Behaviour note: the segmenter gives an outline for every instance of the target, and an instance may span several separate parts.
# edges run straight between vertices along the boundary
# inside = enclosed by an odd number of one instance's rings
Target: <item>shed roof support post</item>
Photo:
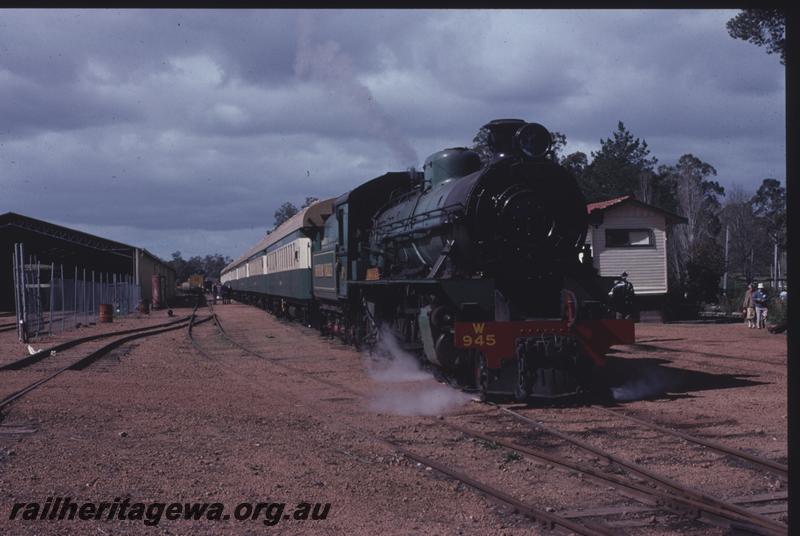
[[[86,270],[87,269],[83,268],[82,279],[82,298],[83,312],[82,316],[84,324],[88,324],[87,316],[88,316],[87,294],[86,283],[87,283],[86,278]]]
[[[64,269],[63,264],[60,265],[61,295],[61,329],[63,333],[65,326],[65,318],[66,314],[65,305],[65,290]]]
[[[25,264],[24,247],[23,243],[19,243],[19,252],[18,263],[22,263],[20,266],[20,287],[22,310],[22,324],[21,334],[23,342],[27,342],[28,336],[27,329],[27,311],[26,274],[24,264]]]
[[[55,280],[54,271],[54,264],[55,263],[51,262],[50,271],[51,276],[50,279],[50,288],[49,307],[48,330],[48,334],[51,335],[52,333],[53,318],[54,312],[54,301],[55,293],[54,284]]]
[[[37,257],[37,263],[36,261],[37,269],[36,295],[37,309],[37,336],[42,330],[42,317],[41,294],[41,266],[40,262]]]
[[[78,295],[77,291],[78,273],[78,268],[76,264],[74,271],[74,293],[73,312],[74,324],[77,325],[77,299]]]
[[[22,340],[21,329],[21,303],[19,295],[19,284],[18,261],[18,243],[14,243],[14,253],[12,257],[12,264],[14,288],[15,311],[17,324],[17,331],[18,339]]]

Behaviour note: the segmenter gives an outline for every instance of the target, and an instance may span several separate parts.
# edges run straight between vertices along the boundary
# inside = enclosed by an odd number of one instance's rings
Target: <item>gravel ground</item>
[[[454,431],[453,424],[560,453],[584,464],[603,463],[505,415],[496,408],[475,403],[469,395],[442,385],[401,358],[388,362],[372,359],[299,325],[280,322],[256,308],[233,304],[215,307],[228,334],[264,356],[255,358],[223,340],[211,322],[195,327],[195,341],[211,355],[210,359],[197,352],[183,329],[130,343],[83,371],[66,373],[9,408],[0,426],[0,533],[17,534],[174,534],[343,534],[538,534],[540,528],[529,519],[401,455],[381,439],[388,438],[417,453],[455,467],[536,507],[560,513],[604,506],[627,506],[631,512],[614,521],[646,520],[647,526],[625,529],[632,534],[724,534],[723,530],[693,525],[660,512],[635,513],[641,505],[567,471]],[[678,325],[638,324],[636,345],[616,348],[608,372],[622,411],[786,463],[786,337],[735,325]],[[786,482],[723,455],[664,436],[588,406],[513,407],[528,416],[723,500],[785,490]],[[229,515],[240,502],[286,502],[288,513],[300,502],[331,504],[326,520],[282,520],[273,526],[264,525],[265,512],[257,520],[197,521],[163,519],[156,527],[138,521],[9,521],[14,503],[40,501],[50,497],[70,497],[72,501],[189,502],[222,503]],[[167,320],[156,315],[61,335],[59,339],[88,334],[90,330],[131,328]],[[12,333],[0,333],[0,355],[6,362],[25,354]],[[0,372],[4,384],[22,382],[20,372]],[[56,339],[37,342],[36,347],[54,344]],[[27,371],[25,378],[35,379],[36,371]]]

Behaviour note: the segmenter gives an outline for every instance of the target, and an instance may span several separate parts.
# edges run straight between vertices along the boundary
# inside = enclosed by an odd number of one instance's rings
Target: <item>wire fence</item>
[[[109,304],[114,316],[125,316],[135,311],[139,303],[141,292],[140,286],[135,284],[131,274],[119,274],[54,263],[43,264],[34,256],[25,257],[23,244],[16,244],[13,258],[14,288],[18,337],[25,342],[38,336],[66,331],[85,325],[91,325],[98,321],[100,304]]]

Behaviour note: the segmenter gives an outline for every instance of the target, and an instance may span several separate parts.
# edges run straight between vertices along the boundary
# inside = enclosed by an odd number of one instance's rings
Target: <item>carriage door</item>
[[[347,298],[347,277],[348,257],[347,253],[348,243],[348,204],[342,204],[338,209],[336,214],[338,226],[338,241],[336,247],[336,264],[335,262],[337,295],[342,298]]]

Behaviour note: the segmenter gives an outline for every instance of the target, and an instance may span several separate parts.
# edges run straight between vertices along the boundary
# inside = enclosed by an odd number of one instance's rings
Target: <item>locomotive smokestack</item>
[[[499,119],[491,121],[482,127],[479,136],[483,154],[490,161],[498,157],[502,157],[514,153],[529,159],[539,159],[549,154],[552,144],[552,136],[546,128],[537,123],[528,123],[519,119]]]
[[[518,129],[526,124],[525,120],[517,119],[498,119],[489,122],[481,128],[489,133],[486,141],[491,151],[497,156],[508,154],[512,151],[513,142],[513,138]]]

